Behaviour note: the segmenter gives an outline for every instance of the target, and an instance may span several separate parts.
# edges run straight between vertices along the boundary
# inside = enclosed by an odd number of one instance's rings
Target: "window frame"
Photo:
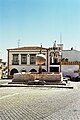
[[[19,54],[12,54],[12,65],[19,65]],[[16,56],[16,57],[15,58],[15,56]]]
[[[30,54],[30,65],[35,65],[36,63],[36,54]],[[32,61],[32,59],[33,59],[33,60]]]
[[[27,64],[27,54],[21,54],[21,64]],[[25,60],[22,59],[26,58],[25,59]]]

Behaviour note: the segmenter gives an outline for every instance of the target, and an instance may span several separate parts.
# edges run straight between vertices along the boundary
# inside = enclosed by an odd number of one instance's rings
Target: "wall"
[[[78,73],[74,73],[75,70],[76,72],[79,68],[79,65],[62,65],[61,69],[62,68],[63,77],[64,76],[68,75],[72,77],[77,77],[78,75]]]

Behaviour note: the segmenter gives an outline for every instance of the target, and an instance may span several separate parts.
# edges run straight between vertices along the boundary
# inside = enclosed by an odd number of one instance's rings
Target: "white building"
[[[15,74],[14,73],[23,71],[30,72],[38,72],[39,65],[36,64],[36,54],[39,54],[40,52],[40,47],[32,46],[28,47],[24,47],[11,49],[8,49],[8,76]],[[47,60],[43,66],[42,64],[42,71],[46,71],[47,69]],[[45,54],[46,58],[47,56],[47,52],[46,48],[42,48],[42,53]]]
[[[78,72],[80,68],[80,51],[74,50],[73,49],[69,50],[63,50],[63,44],[56,44],[56,40],[51,48],[46,48],[34,46],[23,47],[19,48],[7,49],[8,53],[8,76],[10,76],[17,72],[25,71],[28,72],[38,72],[39,67],[40,66],[36,64],[36,55],[40,53],[40,50],[42,50],[42,53],[46,56],[46,60],[45,64],[42,65],[42,72],[58,72],[62,71],[62,72],[64,76],[69,75],[72,77],[74,77],[78,76],[77,70]]]
[[[62,57],[63,61],[62,64],[62,72],[64,76],[66,76],[77,77],[80,73],[79,74],[80,68],[80,51],[75,50],[71,48],[71,50],[63,50],[62,53]]]
[[[0,60],[0,79],[3,78],[7,78],[7,67],[6,62],[3,62],[1,58]]]

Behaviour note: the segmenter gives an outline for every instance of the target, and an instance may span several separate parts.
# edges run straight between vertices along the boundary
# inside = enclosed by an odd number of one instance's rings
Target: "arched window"
[[[14,75],[14,73],[18,73],[18,70],[14,68],[14,70],[13,68],[10,72],[10,75]]]
[[[31,69],[29,72],[37,72],[35,69]]]
[[[44,69],[42,69],[42,72],[46,72],[46,70]]]

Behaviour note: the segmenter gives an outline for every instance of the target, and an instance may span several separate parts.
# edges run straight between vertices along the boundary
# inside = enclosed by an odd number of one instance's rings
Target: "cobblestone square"
[[[80,120],[80,85],[79,81],[78,83],[74,82],[76,83],[72,83],[74,87],[74,89],[56,88],[33,87],[1,87],[0,90],[0,120]]]

